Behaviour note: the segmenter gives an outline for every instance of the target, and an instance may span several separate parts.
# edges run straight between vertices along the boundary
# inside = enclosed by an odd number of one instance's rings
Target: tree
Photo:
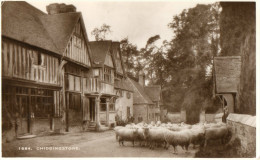
[[[121,51],[123,59],[124,60],[127,72],[133,76],[136,76],[138,72],[143,68],[138,60],[139,50],[138,50],[136,45],[133,45],[133,44],[129,42],[128,38],[125,38],[120,42],[121,46]]]
[[[167,72],[171,80],[166,86],[167,90],[176,97],[174,102],[173,100],[166,96],[166,101],[176,107],[186,109],[187,113],[187,121],[190,123],[198,122],[199,118],[198,114],[200,110],[206,108],[209,103],[204,102],[211,102],[212,84],[211,70],[213,57],[219,53],[218,46],[219,32],[218,19],[220,12],[219,6],[217,3],[212,5],[198,5],[193,8],[183,10],[181,14],[174,16],[172,22],[168,24],[174,33],[174,37],[170,42],[170,47],[167,53],[167,68],[172,68]]]
[[[102,41],[106,39],[106,36],[112,32],[110,28],[112,27],[108,26],[110,25],[104,24],[99,28],[94,28],[92,32],[91,31],[91,35],[92,35],[94,36],[96,41]]]

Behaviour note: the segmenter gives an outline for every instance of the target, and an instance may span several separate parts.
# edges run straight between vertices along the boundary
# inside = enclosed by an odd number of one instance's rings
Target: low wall
[[[205,114],[205,118],[206,122],[210,122],[213,123],[215,122],[215,118],[216,114]]]
[[[227,125],[232,128],[232,137],[231,141],[237,138],[240,140],[241,144],[241,154],[250,154],[255,155],[256,149],[256,116],[247,115],[243,114],[238,114],[230,113],[228,117],[227,118]]]
[[[181,123],[183,119],[183,118],[180,117],[182,116],[181,112],[170,112],[172,113],[168,112],[168,114],[166,116],[168,120],[172,123]]]

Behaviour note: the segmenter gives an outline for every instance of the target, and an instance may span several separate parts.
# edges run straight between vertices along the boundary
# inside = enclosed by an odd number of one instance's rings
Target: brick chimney
[[[145,75],[143,71],[139,71],[139,77],[138,82],[143,88],[145,85]]]
[[[48,4],[50,5],[46,6],[46,9],[49,15],[63,13],[76,12],[76,8],[75,6],[70,4],[71,5],[67,5],[63,3],[58,4],[60,3],[51,3],[53,4]]]

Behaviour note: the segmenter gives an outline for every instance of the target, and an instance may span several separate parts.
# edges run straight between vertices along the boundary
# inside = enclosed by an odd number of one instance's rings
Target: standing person
[[[224,115],[223,113],[222,122],[226,123],[226,118],[227,118],[229,113],[227,105],[225,105],[223,109]]]

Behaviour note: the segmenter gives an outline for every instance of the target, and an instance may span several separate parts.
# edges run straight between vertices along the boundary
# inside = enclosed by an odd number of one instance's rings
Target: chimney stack
[[[145,85],[145,75],[143,71],[139,71],[139,77],[138,81],[141,86],[144,87]]]
[[[59,4],[60,3],[51,3],[53,4],[48,4],[50,5],[46,6],[46,9],[49,15],[63,13],[76,12],[76,7],[73,5],[67,5],[63,3]]]

